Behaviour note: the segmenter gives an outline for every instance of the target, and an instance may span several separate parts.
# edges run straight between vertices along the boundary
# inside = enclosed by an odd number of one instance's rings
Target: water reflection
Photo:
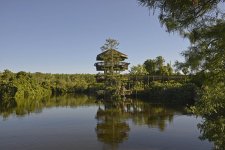
[[[128,133],[130,129],[128,124],[125,122],[126,116],[122,113],[121,109],[119,109],[112,104],[108,103],[106,105],[106,102],[103,109],[100,105],[95,118],[98,120],[96,127],[96,132],[98,140],[106,144],[108,144],[112,146],[113,147],[117,147],[118,142],[119,143],[122,143],[123,141],[128,139]]]
[[[176,126],[176,129],[172,130],[174,126],[169,124],[171,123],[175,124],[176,120],[175,116],[180,116],[185,113],[179,109],[162,104],[153,104],[137,100],[129,100],[118,102],[103,102],[96,104],[95,98],[84,95],[70,96],[72,95],[67,95],[59,97],[44,98],[35,100],[25,99],[20,99],[0,100],[0,115],[6,120],[12,116],[25,117],[32,113],[41,113],[46,108],[64,107],[75,108],[83,107],[85,112],[85,117],[82,112],[77,114],[72,112],[80,112],[76,109],[69,114],[63,111],[58,113],[64,113],[69,116],[58,118],[54,118],[48,123],[49,119],[43,120],[47,122],[41,129],[47,128],[46,124],[50,126],[48,130],[40,131],[44,136],[47,131],[49,132],[42,142],[51,139],[47,135],[58,134],[55,138],[59,137],[63,137],[68,140],[77,139],[78,143],[74,144],[74,146],[82,142],[82,138],[77,135],[84,135],[88,136],[92,130],[94,133],[89,137],[94,137],[92,141],[96,141],[96,136],[99,143],[102,143],[106,149],[120,149],[120,145],[126,145],[129,149],[129,145],[135,146],[136,141],[140,143],[148,138],[151,138],[152,143],[148,141],[146,145],[143,148],[143,150],[147,144],[149,146],[155,145],[155,148],[160,148],[162,142],[165,142],[165,138],[170,137],[177,138],[176,141],[181,139],[171,135],[176,134],[184,134],[178,130],[194,130],[192,126],[188,128],[184,127]],[[221,118],[207,119],[200,124],[198,126],[201,132],[201,139],[203,140],[207,139],[215,143],[215,149],[225,149],[225,121],[224,117],[219,117]],[[134,139],[134,133],[132,132],[135,128],[142,129],[147,132],[154,128],[158,135],[156,139],[161,140],[158,146],[154,136],[139,134],[140,139]],[[198,134],[191,134],[192,138],[186,138],[189,140],[198,137]],[[171,141],[175,145],[178,143],[171,138],[171,140],[167,146],[171,146]],[[22,129],[16,131],[22,135],[25,133]],[[34,132],[40,133],[38,124]],[[38,119],[34,124],[30,125],[31,128],[38,123]],[[8,131],[12,130],[10,125],[4,127],[9,129]],[[89,122],[84,125],[81,121]],[[15,133],[5,132],[6,135]],[[65,131],[60,134],[56,131]],[[50,130],[50,129],[58,128],[58,130]],[[129,141],[135,141],[133,145]],[[68,121],[68,117],[73,116]],[[24,127],[28,122],[24,122]],[[86,146],[85,139],[84,142],[84,147]],[[166,137],[164,133],[168,134]],[[55,113],[53,109],[53,115]],[[88,116],[90,118],[84,118]],[[18,141],[19,139],[14,140]],[[63,139],[59,139],[59,141]]]
[[[8,118],[6,117],[10,116],[10,114],[12,114],[17,106],[17,103],[14,98],[9,98],[11,99],[4,99],[0,100],[0,115],[4,117],[2,118]]]
[[[198,124],[198,128],[200,129],[201,134],[200,139],[203,140],[208,140],[214,143],[214,149],[217,150],[225,150],[225,117],[223,116],[221,116],[217,118],[209,118],[205,119],[202,123]]]
[[[96,114],[97,123],[96,128],[96,132],[98,140],[106,144],[110,145],[113,149],[123,142],[128,140],[130,128],[128,122],[131,121],[135,125],[141,126],[142,125],[146,125],[151,128],[158,128],[161,132],[165,130],[167,123],[173,122],[173,118],[177,111],[162,104],[152,104],[141,101],[126,100],[121,102],[104,102],[104,101],[100,104]]]
[[[10,115],[23,116],[29,115],[31,113],[41,113],[44,108],[59,107],[70,107],[74,108],[84,106],[88,106],[93,104],[94,103],[94,99],[85,95],[63,95],[65,96],[55,97],[46,97],[39,99],[12,99],[4,100],[0,101],[0,116],[1,116],[5,119],[7,119]]]

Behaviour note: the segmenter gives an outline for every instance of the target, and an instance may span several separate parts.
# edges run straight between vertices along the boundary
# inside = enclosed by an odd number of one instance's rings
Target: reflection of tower
[[[128,125],[125,121],[125,119],[121,110],[114,107],[111,106],[113,105],[105,105],[105,107],[103,108],[99,107],[98,112],[97,110],[96,118],[98,121],[96,128],[96,132],[98,140],[110,146],[112,147],[110,148],[115,148],[119,145],[118,144],[123,142],[123,141],[128,139],[128,133],[130,129]]]
[[[96,114],[97,124],[95,130],[97,135],[97,139],[104,144],[104,149],[117,149],[120,143],[121,143],[128,139],[128,134],[130,130],[129,124],[125,121],[127,120],[132,121],[133,125],[139,126],[146,125],[150,128],[158,128],[160,132],[165,132],[168,123],[172,123],[174,114],[176,111],[170,108],[163,104],[151,104],[146,102],[140,101],[127,100],[125,101],[109,102],[103,101],[104,105],[100,105]]]

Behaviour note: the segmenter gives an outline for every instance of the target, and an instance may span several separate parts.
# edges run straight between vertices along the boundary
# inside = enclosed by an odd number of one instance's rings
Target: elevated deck
[[[123,62],[114,63],[106,62],[98,62],[94,64],[96,68],[97,71],[102,71],[109,70],[112,66],[113,68],[113,70],[116,71],[124,71],[128,69],[128,67],[129,63]]]

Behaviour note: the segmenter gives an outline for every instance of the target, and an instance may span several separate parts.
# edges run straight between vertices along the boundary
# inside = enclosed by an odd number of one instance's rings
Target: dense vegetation
[[[185,62],[176,62],[177,70],[182,71],[185,75],[189,73],[196,75],[184,82],[170,81],[167,82],[155,81],[147,85],[141,81],[133,83],[133,90],[144,96],[157,101],[162,100],[165,102],[181,103],[192,102],[196,97],[195,105],[188,109],[193,113],[202,116],[205,121],[198,125],[202,133],[201,139],[207,139],[215,143],[215,149],[224,149],[225,142],[224,138],[225,132],[225,41],[225,12],[222,8],[224,7],[224,0],[163,0],[138,0],[140,4],[156,12],[161,23],[165,27],[168,32],[178,32],[183,38],[188,38],[191,44],[182,54],[185,58]],[[21,72],[15,73],[6,70],[0,74],[0,105],[6,105],[8,109],[15,107],[14,98],[24,98],[28,97],[33,98],[56,94],[80,92],[86,92],[95,89],[99,86],[95,81],[94,75],[84,74],[69,75],[65,74],[54,74],[32,73]],[[163,57],[160,56],[155,59],[148,59],[141,65],[133,66],[130,71],[130,75],[173,75],[174,73],[170,64],[165,65]],[[107,45],[104,45],[101,50],[107,49]],[[113,90],[119,89],[114,86]]]
[[[17,73],[14,73],[8,70],[3,71],[5,72],[0,73],[0,97],[1,99],[9,97],[14,98],[12,97],[19,98],[28,98],[28,97],[32,99],[45,96],[53,95],[57,95],[65,93],[88,92],[92,91],[93,89],[98,87],[97,83],[95,81],[95,76],[90,74],[70,74],[72,75],[66,74],[47,74],[36,72],[38,73],[27,73],[22,71]]]
[[[199,127],[202,133],[202,139],[208,139],[215,143],[215,149],[225,149],[224,131],[225,119],[225,69],[225,12],[224,8],[225,4],[225,0],[175,0],[138,0],[140,4],[152,10],[157,12],[161,24],[165,26],[168,32],[177,32],[185,38],[188,38],[191,44],[189,48],[181,54],[185,57],[185,62],[177,62],[178,68],[194,73],[200,81],[197,81],[200,89],[199,96],[199,100],[190,110],[197,115],[201,115],[205,120]]]
[[[136,82],[134,79],[134,84],[132,88],[134,92],[135,96],[147,98],[152,101],[176,104],[183,104],[181,105],[189,104],[193,104],[197,96],[197,86],[193,83],[190,82],[191,78],[194,81],[195,78],[192,78],[185,75],[183,75],[183,78],[177,78],[182,80],[171,80],[169,79],[171,75],[178,75],[182,76],[181,73],[186,74],[181,70],[175,73],[174,71],[171,65],[172,64],[165,64],[165,59],[161,56],[159,56],[154,59],[148,59],[142,64],[140,64],[136,66],[132,66],[130,72],[130,76],[136,76],[137,80]],[[156,79],[147,79],[148,75],[150,77],[154,77],[154,75]],[[138,76],[142,76],[142,80],[138,78]],[[164,80],[164,78],[168,77],[169,80]],[[157,79],[157,78],[158,77],[162,77],[162,79]]]
[[[172,80],[172,81],[161,82],[157,81],[151,82],[151,84],[147,86],[144,90],[141,90],[137,92],[137,96],[144,97],[153,102],[161,102],[173,105],[180,105],[193,104],[197,96],[197,88],[194,84],[188,83],[180,83]]]
[[[174,73],[171,64],[167,63],[165,66],[165,59],[161,56],[159,56],[154,59],[147,59],[142,65],[140,64],[136,66],[132,66],[130,72],[131,74],[140,75],[147,75],[145,74],[152,75],[172,75]]]

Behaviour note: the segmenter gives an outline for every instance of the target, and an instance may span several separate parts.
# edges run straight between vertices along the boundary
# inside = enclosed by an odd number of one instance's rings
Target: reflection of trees
[[[128,133],[130,129],[128,125],[125,121],[126,116],[124,114],[121,109],[117,105],[111,104],[107,103],[109,104],[105,104],[105,108],[103,108],[99,107],[98,112],[97,110],[96,118],[98,121],[96,128],[97,137],[100,141],[110,145],[113,147],[118,146],[116,145],[123,142],[123,141],[128,139]]]
[[[102,105],[100,105],[96,115],[96,118],[98,121],[96,128],[96,131],[98,140],[104,143],[108,144],[112,146],[117,146],[117,144],[121,143],[125,140],[128,139],[128,133],[130,129],[128,124],[125,122],[129,119],[130,121],[131,119],[134,124],[139,125],[147,125],[150,127],[156,127],[160,129],[160,131],[164,131],[166,127],[166,123],[171,121],[173,120],[174,110],[167,107],[161,104],[151,104],[140,101],[122,101],[124,102],[112,103],[105,103]]]
[[[200,130],[202,135],[201,134],[200,139],[204,140],[208,139],[210,142],[214,142],[215,149],[218,150],[224,150],[225,148],[225,117],[221,116],[220,117],[211,119],[205,119],[203,123],[199,124],[198,125],[198,126]]]
[[[153,104],[137,102],[132,104],[130,110],[130,114],[134,123],[138,125],[147,125],[150,127],[156,127],[160,129],[162,131],[164,130],[166,126],[166,122],[170,122],[173,120],[174,110],[171,109],[161,104]]]
[[[14,98],[9,98],[11,99],[1,99],[0,102],[0,115],[4,117],[2,118],[7,118],[11,114],[13,113],[15,108],[16,108],[17,104]]]
[[[55,97],[50,98],[48,97],[40,99],[19,99],[13,100],[15,99],[3,101],[0,104],[0,115],[1,115],[5,118],[15,113],[16,115],[21,116],[27,115],[31,113],[39,113],[41,112],[43,108],[58,107],[70,107],[74,108],[80,106],[84,106],[90,105],[94,103],[94,99],[92,99],[89,97],[85,95],[74,96],[68,95],[63,95],[65,96]]]

